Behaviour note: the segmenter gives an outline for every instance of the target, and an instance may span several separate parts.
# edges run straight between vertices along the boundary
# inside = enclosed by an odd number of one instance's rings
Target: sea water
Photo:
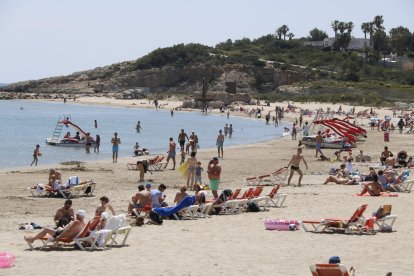
[[[70,161],[88,161],[112,158],[112,145],[110,141],[116,131],[121,141],[119,149],[119,158],[132,156],[134,146],[137,141],[141,146],[149,149],[151,155],[156,154],[166,155],[170,136],[177,144],[177,157],[179,155],[178,135],[182,127],[189,136],[193,130],[199,137],[200,149],[215,148],[219,128],[223,129],[225,124],[232,124],[234,131],[231,139],[227,136],[224,143],[224,149],[229,146],[258,142],[281,137],[284,125],[265,125],[264,119],[243,118],[230,115],[228,120],[226,114],[218,115],[209,114],[205,116],[200,112],[175,111],[172,117],[168,109],[148,109],[77,104],[75,103],[25,101],[15,100],[10,101],[0,100],[0,168],[7,168],[30,165],[35,146],[39,143],[41,154],[38,164],[49,164]],[[51,137],[61,114],[70,115],[72,122],[91,134],[95,138],[98,133],[101,138],[100,153],[94,153],[91,146],[91,153],[86,153],[84,147],[62,147],[46,145],[46,138]],[[69,130],[74,137],[76,129],[63,127],[61,138]],[[142,129],[138,134],[135,128],[138,121],[140,121]],[[97,129],[93,124],[97,120]]]

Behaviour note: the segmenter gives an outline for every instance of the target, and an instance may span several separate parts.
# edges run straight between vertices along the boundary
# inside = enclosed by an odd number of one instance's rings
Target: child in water
[[[36,167],[38,162],[38,157],[42,155],[40,152],[40,145],[36,145],[36,148],[34,149],[33,156],[33,160],[31,164],[31,167],[34,163]]]

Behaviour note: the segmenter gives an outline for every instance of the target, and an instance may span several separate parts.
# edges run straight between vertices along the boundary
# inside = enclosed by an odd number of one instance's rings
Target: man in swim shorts
[[[189,140],[188,136],[187,135],[184,130],[185,129],[181,129],[181,131],[178,136],[178,139],[181,150],[184,150],[184,146],[185,146],[186,139]]]
[[[303,174],[299,167],[300,162],[303,160],[307,170],[308,168],[308,166],[302,154],[302,149],[300,148],[298,148],[296,154],[292,155],[292,159],[291,160],[287,166],[289,168],[290,165],[290,174],[288,180],[288,184],[286,185],[289,185],[295,171],[299,174],[299,177],[298,186],[301,186],[301,182],[303,175]]]
[[[117,161],[119,148],[119,144],[121,143],[120,137],[119,139],[118,135],[116,131],[114,134],[114,136],[111,141],[112,145],[112,150],[113,156],[112,154],[113,162],[114,163],[118,162]]]
[[[208,167],[207,171],[209,180],[210,180],[210,187],[209,187],[213,194],[214,198],[218,198],[218,194],[217,192],[220,180],[221,168],[217,157],[214,157],[213,159],[209,161]]]
[[[164,168],[165,170],[168,164],[170,159],[174,160],[173,161],[173,170],[175,170],[176,160],[175,161],[176,151],[176,143],[174,142],[172,137],[170,137],[169,140],[169,150],[167,151],[168,155],[167,158],[167,162]]]

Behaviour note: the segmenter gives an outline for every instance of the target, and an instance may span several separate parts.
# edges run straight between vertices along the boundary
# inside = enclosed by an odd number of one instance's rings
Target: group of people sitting
[[[323,184],[333,183],[338,184],[347,185],[351,185],[355,184],[362,183],[363,189],[358,195],[363,195],[368,193],[372,196],[379,196],[381,192],[392,191],[399,191],[399,184],[403,181],[404,171],[399,173],[395,170],[393,166],[386,166],[385,169],[381,169],[377,171],[372,167],[369,168],[368,174],[359,173],[357,170],[355,172],[353,169],[352,159],[348,158],[346,162],[341,164],[339,168],[331,168],[330,174],[326,179]]]
[[[167,188],[164,183],[159,184],[158,189],[152,189],[152,185],[151,182],[147,182],[145,186],[141,183],[138,187],[138,192],[132,196],[131,201],[128,205],[128,214],[129,216],[137,218],[137,223],[142,221],[141,216],[141,212],[150,212],[153,208],[168,207],[166,200],[166,195],[163,194]],[[206,194],[204,190],[197,184],[194,185],[195,194],[194,196],[195,200],[195,204],[203,204],[206,200]],[[178,205],[187,197],[193,196],[187,193],[187,186],[183,185],[176,194],[174,200],[174,204]]]
[[[64,239],[77,237],[82,232],[85,227],[87,222],[85,220],[87,213],[83,210],[77,210],[76,213],[72,207],[72,200],[67,199],[62,207],[57,210],[54,217],[55,226],[44,227],[39,233],[33,236],[25,236],[24,239],[29,243],[33,243],[36,239],[41,239],[48,235],[51,236],[51,240],[56,243]],[[107,210],[114,216],[115,212],[113,208],[109,203],[109,198],[105,196],[100,198],[101,205],[97,207],[95,214],[95,218],[100,219],[96,226],[90,234],[91,235],[104,228],[109,217]]]

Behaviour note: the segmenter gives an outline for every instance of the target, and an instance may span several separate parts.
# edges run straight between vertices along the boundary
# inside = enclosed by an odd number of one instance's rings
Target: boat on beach
[[[88,142],[90,146],[94,146],[95,142],[93,138],[86,132],[77,125],[72,122],[70,116],[64,115],[60,115],[51,138],[46,138],[46,144],[54,146],[69,147],[84,147]],[[60,138],[62,132],[64,128],[68,128],[71,127],[77,131],[75,136],[70,136],[68,131],[64,138]]]

